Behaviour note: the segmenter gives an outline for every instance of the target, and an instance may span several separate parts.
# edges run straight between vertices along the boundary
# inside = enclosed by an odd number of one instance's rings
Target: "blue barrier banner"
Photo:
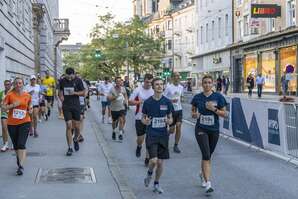
[[[227,103],[226,110],[227,113],[225,118],[224,116],[223,128],[229,130],[230,122],[230,103]]]
[[[278,110],[272,109],[268,109],[268,141],[270,144],[279,145],[280,147],[280,134],[279,127],[278,114]]]

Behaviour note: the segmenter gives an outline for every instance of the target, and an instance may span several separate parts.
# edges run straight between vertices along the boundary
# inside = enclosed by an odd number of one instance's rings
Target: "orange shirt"
[[[28,110],[29,108],[29,104],[31,104],[31,97],[29,93],[24,92],[22,95],[18,95],[15,91],[10,91],[6,96],[4,100],[4,103],[8,105],[12,104],[17,101],[21,102],[19,106],[9,110],[7,123],[9,124],[7,125],[18,125],[26,123],[31,122],[31,119]]]

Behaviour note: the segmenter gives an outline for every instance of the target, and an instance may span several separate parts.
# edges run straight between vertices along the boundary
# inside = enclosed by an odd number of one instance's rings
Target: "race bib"
[[[124,97],[122,93],[120,94],[119,94],[118,98],[117,96],[117,101],[124,101]]]
[[[74,91],[74,87],[65,87],[64,90],[64,94],[65,96],[72,95],[73,95]]]
[[[201,115],[200,118],[200,124],[208,126],[213,126],[215,124],[214,119],[214,115]]]
[[[17,109],[13,109],[13,118],[16,119],[24,119],[26,116],[26,111],[25,110]]]
[[[152,128],[162,128],[166,127],[166,121],[165,123],[166,119],[165,117],[154,117],[152,120]]]
[[[81,96],[79,98],[80,101],[80,105],[85,105],[85,98]]]

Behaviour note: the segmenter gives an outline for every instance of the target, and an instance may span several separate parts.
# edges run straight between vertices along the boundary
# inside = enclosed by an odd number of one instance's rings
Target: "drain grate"
[[[37,152],[27,152],[27,156],[30,157],[39,157],[47,155],[45,153]],[[12,156],[16,156],[15,152],[14,154],[13,152]]]
[[[92,184],[96,183],[96,180],[93,168],[59,168],[57,169],[39,169],[37,175],[35,182],[35,183],[50,184],[60,184],[58,183],[73,184],[79,183],[86,184]]]

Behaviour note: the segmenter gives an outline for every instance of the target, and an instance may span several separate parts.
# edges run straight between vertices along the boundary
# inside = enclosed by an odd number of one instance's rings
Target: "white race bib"
[[[79,98],[80,101],[80,105],[83,105],[81,106],[85,105],[85,98],[81,96]]]
[[[152,128],[162,128],[166,127],[166,118],[164,117],[154,117],[152,120]]]
[[[213,126],[215,123],[214,119],[214,115],[201,115],[200,118],[200,124],[208,126]]]
[[[16,119],[24,119],[26,116],[26,111],[25,110],[17,109],[13,109],[13,118]]]
[[[64,90],[64,94],[65,96],[72,95],[73,95],[74,91],[74,87],[65,87]]]
[[[179,103],[173,103],[173,106],[175,111],[179,111],[180,109]]]
[[[124,101],[124,97],[122,93],[120,93],[116,100],[119,101]]]

